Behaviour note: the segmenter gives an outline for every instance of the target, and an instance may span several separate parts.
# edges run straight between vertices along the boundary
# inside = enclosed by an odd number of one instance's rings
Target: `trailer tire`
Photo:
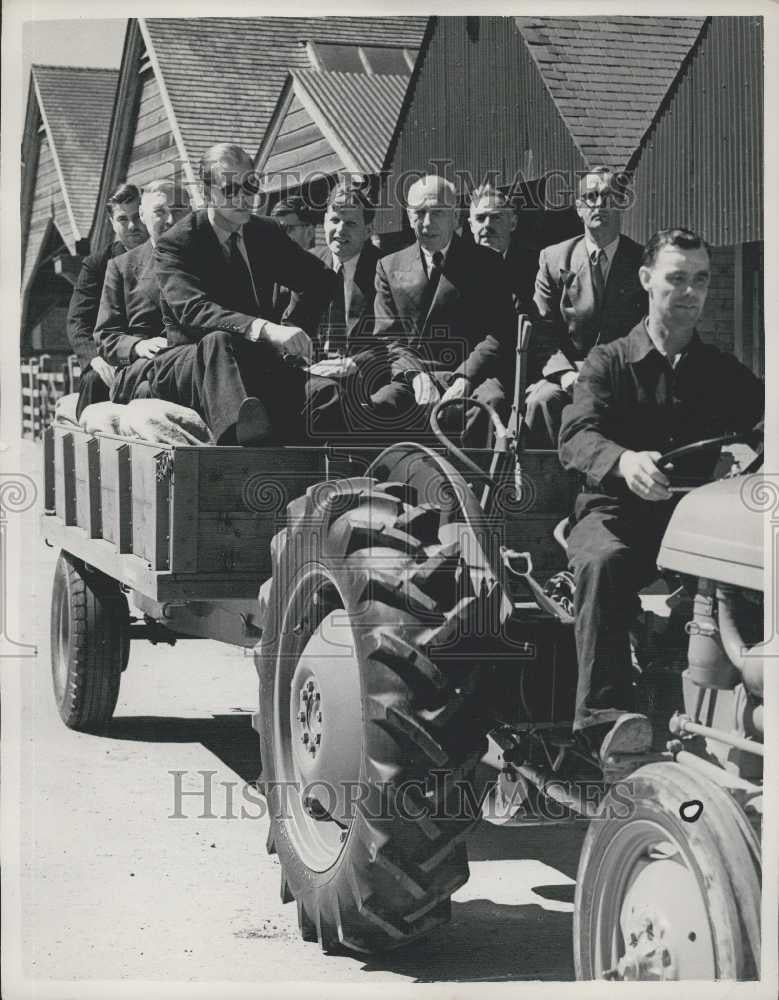
[[[606,795],[588,829],[582,849],[577,877],[573,926],[576,979],[724,979],[739,980],[759,976],[761,875],[753,838],[745,833],[749,821],[739,816],[740,808],[723,788],[677,763],[653,763],[637,770]],[[684,821],[679,807],[696,799],[703,807],[696,822]]]
[[[480,816],[479,806],[464,802],[463,790],[486,747],[487,720],[479,705],[480,666],[472,657],[456,662],[449,644],[476,604],[483,610],[496,597],[465,593],[472,584],[457,542],[442,545],[438,537],[439,513],[433,505],[418,505],[406,487],[361,478],[314,487],[288,507],[288,526],[272,541],[273,576],[261,595],[262,640],[257,650],[264,789],[271,819],[267,848],[280,858],[282,902],[296,901],[303,940],[317,940],[323,949],[373,953],[416,941],[450,918],[451,894],[468,879],[465,835]],[[347,800],[346,785],[358,787],[357,801]],[[327,803],[321,803],[322,789],[334,789]],[[321,785],[318,798],[305,792]]]
[[[63,722],[71,729],[84,732],[100,730],[111,719],[117,702],[122,671],[126,668],[129,652],[129,610],[126,598],[116,581],[65,552],[61,552],[55,570],[52,593],[51,628],[51,654],[53,687],[56,705]]]

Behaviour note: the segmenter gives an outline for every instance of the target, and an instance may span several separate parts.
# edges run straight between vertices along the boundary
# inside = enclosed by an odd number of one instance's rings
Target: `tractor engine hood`
[[[763,573],[764,543],[764,516],[759,500],[754,499],[756,475],[721,480],[693,490],[680,501],[674,512],[664,535],[657,561],[660,568],[762,592],[764,586]]]

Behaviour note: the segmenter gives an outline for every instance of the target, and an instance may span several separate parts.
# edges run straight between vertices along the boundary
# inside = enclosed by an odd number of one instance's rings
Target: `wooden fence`
[[[53,422],[56,403],[60,397],[77,390],[80,373],[80,369],[76,356],[71,354],[65,361],[53,361],[50,355],[41,355],[21,360],[22,436],[37,439],[43,436],[44,431]]]

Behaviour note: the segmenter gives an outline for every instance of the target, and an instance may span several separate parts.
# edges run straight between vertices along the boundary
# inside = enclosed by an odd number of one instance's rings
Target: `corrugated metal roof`
[[[336,152],[340,153],[347,169],[368,174],[378,173],[382,167],[410,79],[410,75],[376,75],[309,70],[302,70],[292,73],[296,93],[313,114],[314,119],[326,135],[331,132],[335,140]]]
[[[235,141],[253,155],[266,132],[288,72],[310,69],[305,42],[419,47],[425,28],[427,17],[264,17],[250,18],[148,19],[144,22],[153,46],[188,156],[196,160],[209,145],[221,141]]]
[[[41,65],[32,65],[32,73],[39,92],[42,109],[48,126],[49,140],[54,149],[61,168],[65,187],[65,196],[69,203],[80,236],[86,236],[90,231],[102,171],[119,72],[113,69]]]
[[[617,168],[626,166],[653,122],[661,104],[702,29],[705,18],[661,17],[574,18],[516,17],[516,22],[549,91],[588,165],[606,163]]]

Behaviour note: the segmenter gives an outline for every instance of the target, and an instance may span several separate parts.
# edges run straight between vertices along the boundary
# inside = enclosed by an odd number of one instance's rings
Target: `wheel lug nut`
[[[304,733],[302,736],[302,741],[304,744],[308,744],[310,738],[308,733]]]
[[[306,721],[306,712],[304,711],[300,711],[298,715],[298,719],[301,723]]]
[[[320,710],[317,714],[317,721],[321,723],[322,721],[322,713]]]
[[[315,744],[320,746],[321,742],[321,734],[317,733],[315,737]]]
[[[306,685],[306,690],[311,693],[314,689],[314,685],[313,681],[309,680]]]

